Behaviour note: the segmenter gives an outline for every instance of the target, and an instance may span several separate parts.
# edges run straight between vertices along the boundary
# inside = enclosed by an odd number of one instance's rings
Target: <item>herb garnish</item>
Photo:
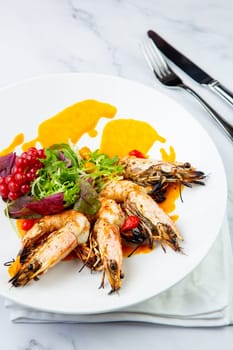
[[[111,180],[120,176],[123,170],[122,165],[119,165],[119,159],[117,156],[112,158],[98,151],[91,152],[87,158],[82,158],[80,154],[75,152],[68,144],[57,144],[45,149],[46,158],[41,160],[43,164],[42,168],[38,170],[37,177],[31,184],[31,194],[34,199],[39,200],[58,193],[63,193],[63,198],[64,208],[68,208],[72,207],[76,210],[81,211],[87,214],[94,214],[99,208],[99,202],[98,195],[106,181]]]

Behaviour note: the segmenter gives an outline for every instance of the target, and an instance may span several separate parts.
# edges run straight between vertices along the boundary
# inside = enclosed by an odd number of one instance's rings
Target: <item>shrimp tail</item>
[[[98,247],[100,253],[103,266],[103,271],[101,283],[99,288],[104,287],[105,274],[107,276],[108,280],[111,287],[110,294],[119,290],[121,286],[121,281],[123,274],[121,270],[122,264],[123,255],[121,242],[120,229],[124,221],[124,216],[121,208],[114,200],[101,198],[101,206],[99,211],[97,220],[95,223],[93,231]]]

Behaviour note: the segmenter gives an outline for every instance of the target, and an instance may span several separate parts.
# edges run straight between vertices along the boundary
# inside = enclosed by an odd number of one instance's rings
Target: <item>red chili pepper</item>
[[[131,215],[133,216],[128,216],[125,221],[121,229],[121,231],[127,231],[133,229],[137,227],[140,221],[140,219],[136,216],[135,216]]]
[[[31,228],[32,228],[36,220],[34,219],[26,219],[22,221],[22,226],[21,226],[23,230],[27,231]]]
[[[141,152],[137,150],[131,150],[128,154],[128,155],[137,157],[138,158],[146,158],[146,156]]]

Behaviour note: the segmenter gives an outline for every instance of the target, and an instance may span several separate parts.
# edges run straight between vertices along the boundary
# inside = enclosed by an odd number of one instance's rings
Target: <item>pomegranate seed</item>
[[[35,177],[32,173],[28,172],[27,174],[26,172],[26,177],[28,182],[29,182],[33,181]]]
[[[14,175],[17,171],[17,167],[15,165],[11,170],[11,174],[13,174]]]
[[[3,184],[5,184],[5,178],[4,177],[0,177],[0,185]]]
[[[16,159],[16,163],[15,161],[17,167],[21,167],[23,164],[23,158],[21,157],[17,157]]]
[[[34,161],[35,157],[29,154],[26,154],[28,155],[24,158],[27,160],[28,164],[30,164],[31,166],[33,159]]]
[[[22,164],[22,166],[25,168],[29,166],[30,163],[29,162],[27,158],[27,155],[24,159],[23,157]]]
[[[21,184],[25,183],[27,180],[26,174],[17,173],[14,175],[14,179],[16,183]]]
[[[23,167],[19,166],[14,166],[11,171],[12,174],[21,173],[21,175],[24,171]]]
[[[34,180],[36,176],[36,172],[37,170],[33,168],[31,168],[26,174],[27,181],[30,182]]]
[[[7,184],[3,183],[1,184],[0,185],[0,193],[3,198],[7,198],[9,192]]]
[[[30,147],[27,153],[27,154],[36,158],[37,156],[38,158],[38,151],[35,147],[31,147],[31,149]]]
[[[30,185],[28,184],[23,184],[22,186],[21,184],[20,190],[22,194],[26,194],[27,193],[30,191]]]
[[[10,192],[18,192],[20,188],[19,184],[14,181],[10,181],[8,184],[9,193]]]
[[[43,164],[37,159],[34,164],[34,168],[37,170],[41,168],[42,166],[43,168]]]
[[[45,152],[44,149],[39,149],[38,152],[38,158],[46,158]]]
[[[37,153],[37,151],[38,151],[36,147],[30,147],[28,151],[28,152],[32,151],[33,153],[33,151]]]
[[[9,175],[5,177],[5,183],[7,184],[13,180],[14,178],[14,176],[13,175]]]
[[[39,160],[46,157],[44,148],[39,150],[35,147],[30,147],[27,152],[22,152],[21,155],[16,157],[15,163],[11,170],[11,174],[5,177],[0,177],[0,196],[5,200],[9,199],[14,200],[23,195],[30,192],[30,183],[36,178],[38,169],[43,168],[43,163]]]
[[[15,200],[19,197],[19,193],[15,192],[9,192],[8,195],[8,199],[11,200]]]
[[[26,158],[28,153],[27,152],[23,152],[20,157],[23,159]]]

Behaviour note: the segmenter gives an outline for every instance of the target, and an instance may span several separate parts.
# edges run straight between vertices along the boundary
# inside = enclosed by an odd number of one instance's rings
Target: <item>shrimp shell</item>
[[[176,162],[160,161],[149,158],[139,158],[132,156],[126,156],[121,159],[121,164],[124,165],[124,178],[132,181],[140,185],[144,186],[151,185],[159,187],[158,184],[172,183],[176,182],[191,187],[192,183],[193,184],[205,185],[203,181],[206,177],[204,172],[197,170],[188,162]]]
[[[72,214],[72,219],[59,229],[52,232],[33,247],[29,249],[24,247],[19,253],[21,266],[15,275],[9,281],[16,287],[27,284],[32,279],[36,280],[42,274],[62,260],[79,244],[83,244],[87,241],[89,234],[90,224],[87,218],[81,213],[76,212]]]
[[[127,214],[128,215],[137,215],[140,219],[139,228],[144,235],[148,238],[150,247],[152,247],[154,241],[159,241],[163,249],[165,250],[164,244],[166,244],[176,251],[182,251],[177,240],[183,240],[182,236],[179,232],[175,224],[171,219],[159,206],[146,192],[145,188],[125,179],[108,183],[102,191],[100,195],[106,198],[110,198],[123,203],[123,207]]]
[[[106,272],[111,288],[110,293],[114,292],[120,289],[121,285],[122,271],[121,273],[122,262],[123,256],[121,243],[120,228],[124,221],[124,216],[120,206],[113,200],[109,199],[105,199],[101,198],[101,207],[98,213],[98,217],[96,222],[94,226],[94,236],[98,245],[99,250],[104,268],[103,273],[101,285],[100,287],[104,287],[104,282],[105,272]]]

